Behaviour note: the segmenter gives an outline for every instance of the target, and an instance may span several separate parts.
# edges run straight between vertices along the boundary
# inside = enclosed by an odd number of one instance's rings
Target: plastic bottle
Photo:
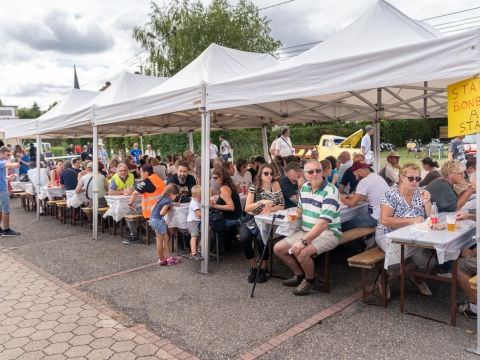
[[[438,208],[435,201],[432,205],[431,213],[430,217],[432,225],[433,224],[437,224],[439,220],[438,217]]]

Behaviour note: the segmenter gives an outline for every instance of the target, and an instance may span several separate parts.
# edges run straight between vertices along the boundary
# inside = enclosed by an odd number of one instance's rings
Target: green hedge
[[[398,146],[405,146],[405,142],[410,139],[420,139],[425,143],[439,136],[439,127],[447,125],[447,119],[416,119],[414,120],[390,120],[381,122],[381,141],[392,143]],[[321,136],[325,134],[332,134],[340,136],[347,136],[371,123],[372,122],[359,122],[294,125],[290,126],[291,134],[293,144],[318,144]],[[239,130],[212,131],[211,136],[212,142],[219,144],[218,137],[222,134],[226,136],[234,149],[235,158],[248,158],[252,156],[263,154],[261,134],[261,129],[242,129]],[[144,146],[151,144],[154,150],[159,150],[164,157],[168,154],[181,153],[188,148],[188,133],[178,133],[176,134],[164,134],[144,137]],[[140,137],[124,137],[122,138],[108,138],[104,140],[107,148],[116,150],[131,149],[135,142],[140,143]],[[53,146],[52,150],[56,156],[65,155],[64,150],[69,143],[75,143],[86,144],[90,139],[63,139],[61,140],[49,140]],[[194,135],[194,147],[198,154],[200,147],[200,132],[196,131]],[[279,130],[268,129],[269,145],[273,141]]]

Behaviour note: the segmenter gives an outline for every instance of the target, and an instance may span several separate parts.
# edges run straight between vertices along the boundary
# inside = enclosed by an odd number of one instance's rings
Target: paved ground
[[[43,218],[39,223],[34,221],[34,214],[25,212],[14,205],[13,224],[23,235],[14,239],[0,239],[0,246],[10,251],[1,255],[0,262],[11,265],[42,281],[54,281],[59,291],[70,293],[73,301],[82,301],[85,306],[91,306],[122,331],[142,329],[141,323],[159,338],[147,332],[148,342],[162,344],[169,340],[182,349],[202,359],[233,359],[245,354],[263,354],[264,359],[372,358],[470,358],[462,349],[474,343],[475,322],[461,319],[457,328],[399,313],[397,293],[388,309],[356,303],[348,307],[338,306],[358,290],[359,273],[344,264],[349,252],[342,251],[335,255],[332,288],[331,294],[317,293],[309,297],[300,298],[292,296],[289,289],[282,288],[277,279],[258,286],[255,300],[248,297],[250,286],[245,282],[246,266],[237,243],[232,255],[222,257],[220,264],[212,263],[212,275],[207,276],[196,273],[200,264],[187,260],[177,266],[165,268],[155,266],[154,248],[143,245],[123,246],[120,239],[106,234],[97,243],[91,240],[88,230],[61,224],[50,218]],[[448,289],[444,285],[432,286],[435,296],[427,299],[411,292],[407,295],[409,309],[448,319]],[[4,286],[10,286],[15,293],[29,290],[10,279],[12,272],[7,272],[0,264],[0,298]],[[6,312],[0,315],[0,332],[10,331],[4,330]],[[115,311],[105,310],[103,303]],[[35,280],[27,286],[37,286]],[[0,346],[6,346],[0,337]],[[306,327],[301,322],[312,324]],[[90,296],[82,299],[83,294]]]

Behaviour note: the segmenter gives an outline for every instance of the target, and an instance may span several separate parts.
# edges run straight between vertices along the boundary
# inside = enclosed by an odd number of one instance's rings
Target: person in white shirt
[[[218,156],[218,148],[215,144],[210,141],[210,158],[211,160],[215,160]]]
[[[373,136],[375,132],[374,127],[371,125],[367,125],[365,128],[365,134],[362,138],[361,143],[361,150],[363,154],[365,157],[365,162],[370,165],[373,164],[373,153],[371,149],[371,136]]]
[[[346,231],[358,228],[376,228],[380,215],[380,204],[386,192],[390,189],[385,180],[379,175],[370,171],[370,165],[358,161],[353,163],[352,168],[353,174],[360,180],[357,186],[354,194],[348,195],[341,195],[340,199],[342,203],[349,207],[353,207],[357,205],[361,202],[367,201],[368,203],[369,212],[356,217],[349,221],[342,224],[342,231]]]
[[[197,251],[197,241],[200,235],[201,215],[201,185],[194,185],[191,190],[192,194],[192,198],[190,202],[188,211],[187,220],[188,229],[191,237],[190,246],[191,250],[190,257],[196,260],[200,260],[201,258]]]
[[[401,168],[399,164],[400,155],[396,152],[395,151],[391,151],[387,156],[387,161],[385,166],[384,171],[380,171],[384,173],[384,178],[385,180],[390,186],[394,184],[398,184],[399,182],[399,176]]]
[[[93,181],[93,163],[89,162],[86,167],[86,174],[80,177],[79,178],[75,192],[78,193],[82,192],[86,192],[86,196],[88,200],[92,203],[93,199],[93,190],[94,186]],[[105,196],[107,192],[106,181],[105,177],[100,171],[100,167],[99,165],[98,182],[98,207],[106,207],[107,203],[105,199]]]
[[[290,137],[289,129],[287,128],[286,128],[281,131],[281,136],[276,140],[275,145],[275,154],[276,156],[287,157],[293,155],[294,153]]]
[[[156,153],[154,149],[153,151],[151,144],[148,144],[146,149],[145,154],[146,155],[151,158],[156,158]]]
[[[252,179],[251,174],[248,170],[248,162],[243,159],[239,159],[236,163],[236,169],[235,173],[232,177],[232,180],[235,186],[238,193],[242,193],[246,194],[248,191],[248,189],[252,183]]]
[[[230,144],[223,135],[221,135],[219,136],[220,146],[220,153],[224,161],[228,161],[228,160],[231,156],[232,149]]]
[[[269,151],[271,159],[274,159],[276,155],[276,144],[279,138],[280,138],[280,133],[272,142]]]

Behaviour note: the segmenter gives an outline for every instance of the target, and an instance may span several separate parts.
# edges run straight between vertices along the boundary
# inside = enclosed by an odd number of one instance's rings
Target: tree
[[[147,75],[166,76],[172,76],[192,61],[212,43],[245,51],[275,54],[282,44],[271,37],[269,22],[265,17],[260,17],[257,6],[247,0],[240,0],[236,6],[230,5],[227,0],[213,0],[210,5],[206,6],[200,0],[174,0],[160,7],[152,1],[150,19],[144,26],[134,28],[133,37],[150,53],[144,70]]]
[[[30,119],[39,117],[39,116],[43,114],[36,102],[34,102],[31,108],[19,108],[17,112],[19,118]]]

